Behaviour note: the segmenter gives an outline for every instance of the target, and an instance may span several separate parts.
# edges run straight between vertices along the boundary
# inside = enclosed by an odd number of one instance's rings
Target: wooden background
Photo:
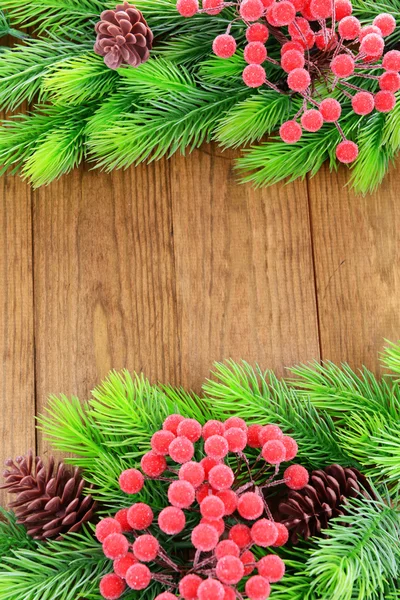
[[[247,360],[284,373],[284,368],[298,362],[324,358],[378,370],[377,354],[384,346],[384,337],[393,340],[400,338],[400,180],[394,167],[378,193],[364,198],[353,194],[345,185],[347,174],[345,167],[333,175],[325,168],[313,179],[257,191],[236,183],[232,167],[233,153],[223,153],[207,145],[187,158],[180,157],[108,175],[82,168],[47,187],[34,191],[19,179],[12,176],[0,178],[0,291],[1,415],[0,460],[36,447],[38,452],[48,451],[34,427],[34,415],[42,411],[49,393],[75,394],[84,399],[111,368],[142,371],[153,381],[172,382],[198,391],[214,361],[230,357]]]

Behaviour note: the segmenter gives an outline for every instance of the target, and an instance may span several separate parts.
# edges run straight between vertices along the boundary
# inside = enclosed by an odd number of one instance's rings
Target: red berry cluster
[[[279,93],[287,93],[267,79],[265,63],[270,63],[282,67],[290,93],[299,93],[303,99],[302,108],[292,119],[282,124],[279,134],[282,140],[290,144],[298,142],[304,131],[317,132],[325,122],[335,124],[342,139],[335,150],[339,162],[352,163],[358,157],[358,147],[354,142],[347,140],[338,122],[342,111],[340,102],[330,97],[320,101],[316,88],[316,83],[324,83],[330,94],[338,87],[342,94],[350,99],[354,112],[359,115],[367,115],[375,109],[380,112],[390,112],[396,104],[395,94],[400,88],[400,51],[392,50],[383,56],[385,44],[383,38],[394,32],[396,23],[392,15],[384,13],[378,15],[371,25],[363,27],[358,19],[352,15],[351,0],[203,0],[201,10],[197,0],[177,0],[177,9],[182,16],[189,17],[199,12],[215,15],[228,6],[235,6],[238,13],[234,20],[242,20],[246,26],[246,36],[247,44],[244,49],[244,59],[248,63],[243,72],[244,83],[252,89],[266,85]],[[216,37],[213,43],[213,53],[222,58],[229,58],[235,53],[237,44],[230,32],[231,23],[226,32]],[[351,77],[371,79],[378,81],[379,91],[374,94],[350,82]],[[281,45],[280,62],[268,56],[266,44],[271,34]],[[377,69],[384,72],[376,75],[370,72]]]
[[[129,469],[121,473],[119,480],[120,487],[126,494],[138,494],[142,489],[146,479],[166,482],[169,505],[160,511],[156,520],[151,506],[140,501],[99,522],[96,528],[96,537],[102,544],[105,556],[114,561],[114,572],[102,577],[99,590],[106,600],[117,600],[126,589],[145,590],[153,580],[160,583],[168,590],[156,596],[156,600],[175,600],[178,596],[186,600],[232,600],[243,597],[236,587],[242,582],[246,597],[252,600],[264,600],[270,596],[270,584],[278,581],[284,576],[285,564],[276,554],[269,554],[257,561],[251,549],[254,545],[263,548],[283,546],[288,540],[288,531],[284,525],[274,522],[267,500],[267,488],[285,483],[292,490],[299,490],[308,483],[309,475],[304,467],[294,464],[286,468],[281,479],[277,480],[281,462],[294,460],[298,449],[294,439],[285,435],[277,425],[247,425],[242,418],[232,417],[223,422],[211,419],[203,427],[195,420],[174,413],[165,419],[162,430],[156,432],[151,439],[151,450],[141,458],[141,470]],[[163,534],[170,536],[184,535],[185,540],[190,536],[192,550],[185,551],[184,561],[180,555],[176,563],[167,555],[159,541]],[[195,525],[187,532],[185,510],[196,516]],[[246,447],[258,450],[249,458],[244,452]],[[153,563],[158,568],[150,570],[149,563]],[[194,460],[195,452],[200,460]]]

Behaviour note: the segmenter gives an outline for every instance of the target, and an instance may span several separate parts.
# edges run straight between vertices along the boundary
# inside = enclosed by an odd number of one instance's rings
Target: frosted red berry
[[[237,428],[241,429],[245,432],[247,433],[248,428],[246,423],[245,420],[239,417],[230,417],[224,422],[225,430],[227,430],[231,428]]]
[[[128,508],[123,508],[125,509],[121,509],[116,513],[114,518],[118,521],[121,526],[121,532],[126,532],[131,531],[132,528],[130,527],[127,516],[128,514]]]
[[[300,92],[304,92],[309,86],[311,82],[310,74],[306,69],[302,68],[296,68],[289,73],[287,80],[289,88],[294,91]]]
[[[229,489],[224,489],[216,492],[216,496],[221,499],[224,504],[225,510],[225,516],[228,516],[234,513],[237,507],[238,498],[236,494],[233,490]]]
[[[281,429],[277,426],[272,424],[267,424],[269,425],[263,426],[259,434],[259,440],[262,447],[267,441],[272,440],[279,440],[283,438],[283,433]]]
[[[224,432],[224,437],[228,444],[229,451],[235,453],[243,451],[247,444],[247,432],[237,427],[231,427]]]
[[[256,560],[254,554],[249,550],[245,550],[240,557],[240,559],[244,566],[244,576],[248,576],[249,575],[253,572],[255,568],[255,564]]]
[[[281,56],[282,56],[287,52],[290,50],[296,50],[303,54],[304,54],[304,46],[299,42],[294,41],[290,41],[283,44],[281,48]]]
[[[199,8],[198,1],[196,0],[177,0],[177,2],[176,7],[180,15],[184,17],[191,17],[195,14],[196,14]]]
[[[388,91],[381,90],[375,94],[374,98],[375,108],[380,112],[390,112],[394,107],[396,103],[396,97],[392,92]]]
[[[147,529],[152,524],[154,516],[151,507],[144,503],[136,503],[128,509],[127,518],[128,522],[133,530],[140,530]]]
[[[298,452],[298,446],[296,441],[292,437],[288,436],[284,436],[280,441],[281,441],[285,448],[286,453],[285,456],[285,461],[289,461],[293,460],[296,456]],[[314,111],[319,113],[320,117],[313,116],[317,124],[321,123],[317,129],[308,129],[308,131],[317,131],[321,127],[323,122],[322,115],[320,115],[319,111]],[[304,125],[302,126],[307,129]]]
[[[338,26],[338,30],[341,37],[346,40],[354,40],[360,35],[361,31],[361,23],[356,17],[352,16],[348,16],[343,18],[340,22]]]
[[[305,111],[301,117],[301,123],[302,127],[305,131],[312,132],[316,132],[322,127],[323,123],[323,119],[322,115],[319,110],[314,109],[310,109]],[[283,438],[280,440],[284,445],[287,451],[288,450],[284,441],[285,438]],[[286,454],[285,460],[292,460],[287,458],[288,454]]]
[[[179,583],[179,592],[184,600],[196,600],[198,596],[198,588],[202,581],[202,578],[195,574],[188,574],[181,579]]]
[[[171,443],[169,447],[169,456],[176,462],[180,464],[191,461],[194,455],[194,445],[187,437],[183,436],[177,436]]]
[[[135,557],[140,561],[145,562],[149,562],[154,561],[158,554],[160,548],[158,540],[152,535],[144,534],[146,535],[139,536],[134,542],[132,548]]]
[[[293,120],[291,120],[282,124],[279,130],[280,137],[285,143],[292,144],[298,142],[302,135],[302,129],[299,123]]]
[[[125,590],[126,585],[122,578],[115,574],[110,573],[101,578],[100,585],[100,593],[105,600],[117,600],[121,597]]]
[[[295,490],[299,490],[303,488],[308,483],[309,479],[309,475],[307,470],[303,466],[299,465],[292,465],[286,469],[284,473],[284,477],[286,481],[286,485],[291,489]],[[351,141],[350,144],[354,144]],[[341,162],[346,162],[345,160]],[[343,144],[343,142],[340,143]]]
[[[123,534],[119,533],[113,533],[106,537],[102,544],[103,551],[105,556],[110,559],[113,560],[124,557],[128,553],[129,545],[127,538]]]
[[[271,546],[275,543],[278,536],[278,531],[276,527],[274,522],[268,519],[260,519],[254,523],[251,529],[251,537],[254,543],[262,547],[266,547]]]
[[[383,36],[385,37],[393,33],[396,27],[396,21],[392,15],[387,13],[382,13],[377,15],[373,21],[373,25],[378,27],[381,31]]]
[[[222,435],[213,435],[205,441],[204,449],[207,455],[213,459],[219,461],[227,455],[229,451],[229,446],[227,441],[224,436],[225,431]]]
[[[187,481],[182,480],[178,480],[171,483],[168,489],[168,499],[171,504],[172,505],[178,508],[187,508],[192,505],[195,500],[195,489],[192,484]]]
[[[274,554],[269,555],[265,556],[258,561],[257,566],[258,574],[266,578],[268,582],[273,583],[280,581],[283,577],[285,573],[285,564],[282,559],[278,556]]]
[[[204,425],[202,431],[202,436],[204,440],[206,440],[211,437],[215,435],[219,436],[223,436],[225,430],[225,426],[221,421],[215,420],[208,420]]]
[[[261,516],[264,511],[264,505],[262,500],[260,496],[253,492],[245,492],[239,497],[237,505],[237,509],[239,513],[244,519],[249,520],[253,520],[257,519]],[[267,442],[270,443],[280,443],[278,442]]]
[[[186,418],[178,424],[177,432],[178,436],[182,436],[187,438],[193,443],[197,442],[200,438],[202,434],[202,427],[200,423],[196,420],[191,418]]]
[[[208,519],[219,519],[223,517],[225,513],[225,508],[224,504],[221,499],[214,495],[204,498],[200,505],[200,512],[202,516]]]
[[[127,570],[133,565],[138,562],[134,555],[128,552],[125,556],[114,560],[113,566],[115,574],[122,578],[125,578]]]
[[[385,54],[383,58],[382,65],[385,70],[396,71],[400,71],[400,51],[396,50],[391,50]]]
[[[182,415],[178,414],[170,414],[165,420],[162,427],[164,431],[165,430],[171,431],[174,435],[177,435],[177,428],[180,422],[183,421],[184,417]]]
[[[215,548],[215,555],[217,559],[221,559],[222,557],[230,555],[230,556],[234,556],[238,558],[240,555],[240,550],[238,545],[233,541],[229,539],[220,541]]]
[[[248,21],[256,21],[262,17],[264,11],[264,7],[261,0],[242,0],[239,11],[241,16],[243,20]]]
[[[224,599],[222,600],[236,600],[237,597],[236,594],[235,590],[231,587],[224,584],[223,586],[224,590]]]
[[[240,523],[235,525],[230,529],[229,534],[229,538],[237,544],[240,548],[244,548],[250,544],[252,540],[250,528],[243,524]]]
[[[373,25],[368,25],[370,26],[363,27],[359,35],[359,39],[360,43],[368,34],[374,33],[378,35],[379,36],[381,36],[381,32],[379,28]]]
[[[249,64],[262,64],[266,60],[267,54],[267,50],[265,46],[262,42],[250,42],[245,46],[244,51],[244,57],[245,61]]]
[[[286,544],[289,538],[289,532],[285,525],[281,523],[275,522],[275,525],[278,531],[278,536],[276,540],[272,546],[274,547],[278,547],[282,546]]]
[[[101,544],[106,538],[113,533],[121,533],[122,529],[121,525],[117,520],[113,518],[108,517],[103,519],[97,523],[96,527],[95,532],[96,537]]]
[[[348,140],[343,140],[345,141],[340,142],[336,148],[336,156],[339,161],[345,164],[351,163],[357,158],[359,150],[357,145],[353,142]],[[298,488],[294,488],[288,483],[289,487],[292,487],[293,490]]]
[[[143,488],[144,482],[144,478],[142,473],[139,470],[131,468],[122,472],[119,478],[119,483],[121,490],[128,494],[135,494],[139,492]]]
[[[351,15],[352,13],[352,5],[350,1],[351,0],[336,0],[335,3],[335,16],[337,21],[339,21],[346,17]]]
[[[332,60],[330,65],[331,69],[335,76],[340,78],[344,78],[348,77],[353,74],[355,67],[355,62],[353,58],[348,54],[339,54]]]
[[[187,481],[192,484],[194,488],[198,488],[205,480],[205,472],[204,468],[201,464],[194,461],[190,461],[185,463],[180,467],[178,475],[179,479]]]
[[[329,122],[334,122],[338,120],[340,116],[342,111],[340,103],[336,100],[332,98],[325,98],[320,104],[319,109],[323,117],[324,121]]]
[[[149,569],[146,565],[138,563],[134,565],[129,568],[126,574],[126,582],[128,586],[132,589],[139,591],[147,588],[151,581],[151,573]]]
[[[332,0],[311,0],[310,5],[310,11],[313,16],[317,19],[326,19],[332,15]]]
[[[158,524],[161,530],[165,533],[169,535],[175,535],[181,532],[185,528],[186,522],[186,518],[184,513],[182,509],[175,507],[171,506],[165,508],[159,513],[158,520]]]
[[[247,65],[243,71],[242,76],[245,85],[252,88],[256,88],[261,86],[265,83],[266,79],[266,73],[264,68],[260,65]]]
[[[275,465],[282,463],[285,459],[286,455],[286,450],[284,444],[279,440],[270,440],[264,444],[263,448],[261,453],[264,460],[270,464]]]
[[[202,3],[203,10],[209,15],[216,15],[220,13],[223,9],[224,7],[224,2],[221,0],[203,0]]]
[[[248,27],[246,31],[246,40],[249,42],[260,42],[264,44],[269,39],[269,33],[268,29],[264,24],[260,23],[254,23]]]
[[[257,448],[261,447],[261,443],[259,437],[262,427],[263,426],[256,424],[252,424],[254,425],[249,426],[247,433],[247,445],[252,448]]]
[[[287,0],[282,0],[278,3],[275,3],[272,7],[272,14],[275,22],[280,26],[285,26],[294,21],[296,14],[296,10],[293,4]]]
[[[199,585],[198,592],[198,600],[224,600],[224,596],[225,594],[223,586],[220,582],[214,579],[210,578],[205,580]]]
[[[219,580],[223,583],[229,585],[235,585],[243,578],[244,574],[244,566],[238,557],[231,555],[226,555],[219,559],[216,566],[216,575]]]
[[[157,454],[164,455],[164,456],[168,454],[169,448],[170,443],[174,440],[176,436],[170,431],[166,430],[160,430],[153,434],[151,441],[151,447],[153,451]]]
[[[269,583],[266,579],[259,575],[252,576],[246,583],[245,588],[246,594],[250,600],[265,600],[269,597],[271,589]]]
[[[226,465],[221,465],[214,466],[210,471],[208,477],[209,482],[212,487],[216,490],[222,490],[230,488],[232,486],[234,479],[234,474],[231,468]]]
[[[288,73],[298,68],[302,68],[304,66],[305,62],[304,54],[298,50],[292,49],[294,50],[289,50],[284,53],[281,59],[281,66],[284,71]]]
[[[177,600],[177,596],[170,592],[162,592],[156,596],[154,600]]]
[[[379,76],[379,85],[380,89],[392,92],[397,92],[400,88],[400,74],[396,71],[387,71]]]
[[[199,524],[192,530],[191,539],[193,546],[197,549],[203,552],[208,552],[214,549],[218,543],[219,537],[217,530],[213,527],[209,525],[205,524]]]
[[[384,46],[384,42],[381,36],[375,33],[370,33],[363,38],[360,45],[360,51],[368,56],[381,56],[383,52]]]
[[[196,491],[196,501],[200,504],[203,499],[207,496],[213,493],[213,491],[211,487],[208,483],[203,483]]]
[[[141,467],[143,472],[150,477],[153,478],[159,477],[165,470],[167,466],[167,464],[164,456],[157,454],[153,451],[150,451],[142,457],[141,462]]]
[[[225,522],[223,518],[215,519],[210,519],[203,517],[202,517],[200,521],[200,524],[205,525],[212,527],[217,531],[218,537],[222,536],[225,530]]]
[[[315,34],[315,44],[317,48],[324,51],[333,49],[337,46],[338,42],[338,38],[336,32],[332,35],[328,31],[326,35],[325,32],[319,32]]]

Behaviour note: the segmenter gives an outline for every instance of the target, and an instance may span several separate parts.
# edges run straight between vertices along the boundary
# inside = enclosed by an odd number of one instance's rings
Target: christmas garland
[[[248,146],[236,163],[245,180],[259,187],[316,173],[326,159],[334,169],[340,162],[349,163],[351,170],[350,183],[362,194],[378,187],[400,145],[400,109],[395,97],[399,86],[400,55],[396,49],[400,35],[393,18],[400,12],[399,0],[298,0],[242,0],[236,1],[204,0],[200,9],[197,0],[139,0],[134,4],[113,5],[102,0],[32,0],[26,5],[14,0],[0,0],[0,34],[15,37],[13,47],[0,46],[0,108],[17,114],[6,119],[0,128],[0,161],[3,171],[20,172],[36,186],[46,184],[77,166],[85,158],[106,171],[191,150],[209,140],[216,140],[223,148]],[[19,113],[28,103],[30,111]],[[279,137],[264,138],[279,131]]]
[[[233,600],[237,598],[288,600],[394,600],[400,597],[400,435],[400,343],[388,346],[381,360],[389,372],[379,379],[365,369],[355,373],[349,366],[326,363],[293,368],[287,381],[244,363],[217,364],[212,378],[204,384],[202,397],[170,386],[152,385],[141,376],[113,373],[93,392],[91,400],[81,404],[77,398],[51,397],[46,414],[39,419],[41,429],[57,451],[75,454],[64,460],[75,468],[27,456],[7,460],[3,487],[14,496],[9,512],[1,508],[0,533],[0,600],[146,599],[151,600]]]

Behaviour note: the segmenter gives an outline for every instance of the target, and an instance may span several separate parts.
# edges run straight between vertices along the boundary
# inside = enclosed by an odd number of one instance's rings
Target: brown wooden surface
[[[394,168],[377,194],[363,198],[345,188],[346,168],[333,175],[326,169],[307,181],[255,191],[249,186],[237,185],[232,168],[233,153],[222,153],[213,146],[206,146],[191,155],[108,175],[82,168],[47,187],[32,192],[28,185],[10,176],[0,179],[0,344],[2,355],[0,460],[35,446],[34,414],[41,411],[50,393],[76,394],[83,399],[111,368],[142,371],[152,380],[181,384],[198,392],[214,361],[230,357],[243,358],[283,373],[285,367],[300,361],[325,358],[378,369],[377,356],[387,338],[400,338],[400,181]],[[37,435],[37,448],[44,453],[48,448]]]

